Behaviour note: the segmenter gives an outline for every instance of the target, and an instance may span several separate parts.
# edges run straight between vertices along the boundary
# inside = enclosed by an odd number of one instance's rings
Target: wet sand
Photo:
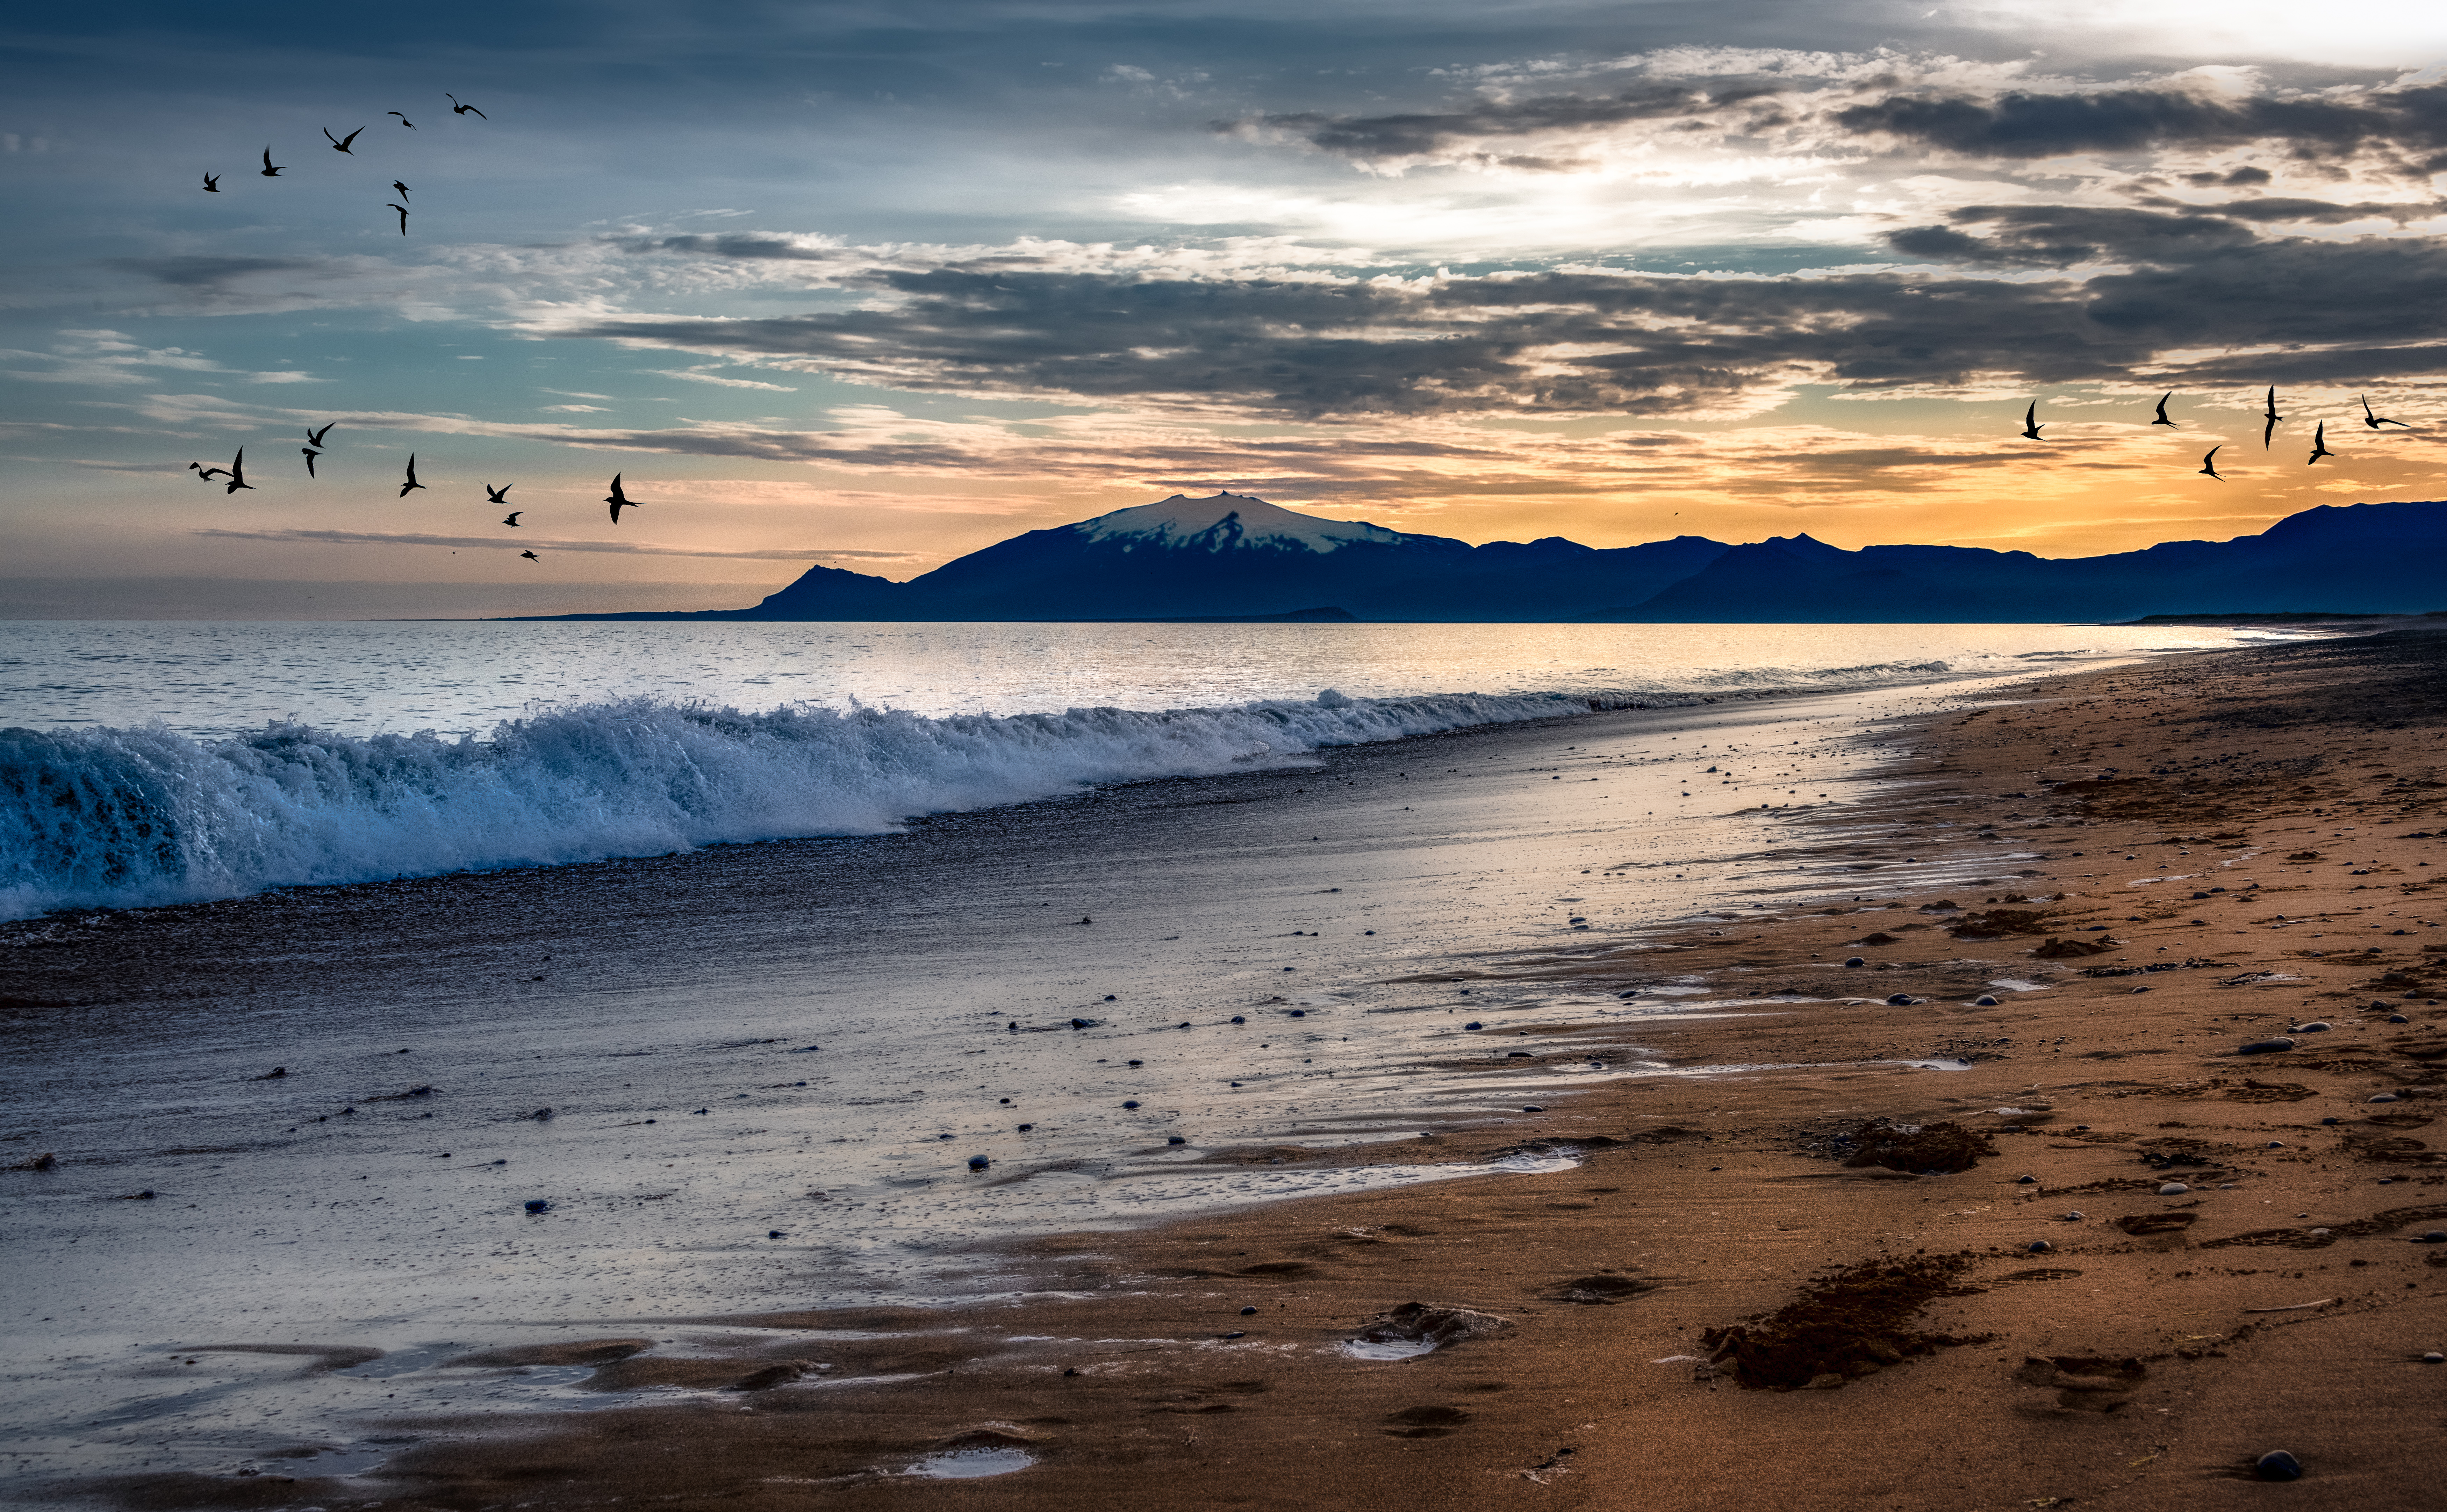
[[[1808,1504],[1831,1507],[2229,1506],[2270,1496],[2252,1461],[2282,1447],[2307,1468],[2282,1495],[2308,1505],[2433,1505],[2447,1351],[2447,1245],[2413,1242],[2447,1221],[2447,1182],[2426,1135],[2447,1066],[2445,911],[2429,906],[2447,714],[2430,635],[2187,658],[2030,683],[1893,726],[1883,791],[1699,891],[1717,917],[1639,935],[1547,934],[1388,987],[1613,1003],[1441,1035],[1426,1063],[1482,1090],[1471,1109],[1396,1143],[1202,1145],[1197,1164],[1275,1170],[1570,1157],[1570,1166],[1363,1192],[976,1250],[991,1296],[960,1307],[789,1310],[672,1319],[456,1366],[466,1380],[565,1379],[601,1409],[447,1425],[427,1416],[369,1474],[318,1478],[313,1456],[92,1485],[132,1505],[898,1505],[950,1497],[970,1504],[1161,1506]],[[1347,1340],[1416,1332],[1413,1302],[1453,1340],[1412,1358],[1357,1358]],[[1838,874],[1874,900],[1755,911],[1750,904]],[[2291,1048],[2244,1057],[2239,1047],[2314,1021]],[[289,1355],[281,1370],[370,1370],[371,1363]],[[1847,1162],[1883,1141],[1896,1168]],[[954,1483],[912,1469],[993,1470]]]

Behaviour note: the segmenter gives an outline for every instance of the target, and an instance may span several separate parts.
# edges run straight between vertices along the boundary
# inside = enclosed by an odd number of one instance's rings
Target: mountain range
[[[2321,506],[2287,517],[2262,533],[2223,541],[2172,541],[2137,551],[2077,558],[1941,545],[1878,545],[1849,552],[1802,535],[1737,545],[1689,535],[1625,548],[1591,548],[1558,537],[1482,544],[1302,514],[1247,496],[1221,493],[1201,500],[1181,496],[1008,539],[904,582],[819,565],[752,608],[698,612],[575,614],[557,619],[865,620],[976,621],[1341,619],[1454,622],[2063,622],[2207,613],[2416,613],[2447,603],[2447,503],[2424,501]]]

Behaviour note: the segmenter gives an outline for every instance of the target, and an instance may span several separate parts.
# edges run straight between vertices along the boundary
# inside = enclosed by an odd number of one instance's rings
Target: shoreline
[[[699,1320],[798,1332],[792,1339],[760,1345],[762,1365],[743,1372],[718,1352],[667,1359],[650,1349],[609,1374],[608,1385],[721,1388],[777,1364],[777,1349],[828,1370],[792,1367],[756,1389],[729,1395],[716,1389],[690,1401],[522,1424],[508,1439],[410,1449],[374,1477],[342,1484],[297,1479],[295,1497],[365,1503],[380,1500],[394,1484],[412,1505],[446,1489],[451,1503],[498,1477],[521,1456],[549,1450],[557,1462],[574,1453],[597,1468],[574,1470],[567,1493],[579,1501],[601,1475],[642,1473],[632,1456],[600,1439],[610,1418],[623,1420],[622,1433],[712,1435],[726,1444],[687,1457],[692,1481],[681,1499],[716,1499],[716,1484],[742,1484],[728,1464],[777,1431],[790,1441],[793,1465],[831,1465],[833,1473],[749,1493],[788,1499],[815,1486],[882,1506],[927,1484],[872,1472],[972,1433],[990,1439],[1005,1430],[952,1421],[988,1412],[1011,1428],[1003,1440],[1042,1462],[1026,1473],[977,1482],[963,1493],[1021,1502],[1049,1495],[1090,1502],[1155,1495],[1143,1477],[1181,1469],[1179,1454],[1115,1458],[1125,1440],[1148,1438],[1145,1424],[1165,1421],[1162,1403],[1148,1406],[1145,1393],[1182,1392],[1179,1415],[1229,1426],[1254,1455],[1319,1445],[1381,1445],[1397,1453],[1382,1465],[1339,1468],[1333,1491],[1285,1476],[1297,1467],[1239,1471],[1261,1504],[1301,1504],[1325,1494],[1389,1500],[1410,1456],[1431,1452],[1448,1458],[1494,1435],[1509,1444],[1523,1434],[1584,1438],[1564,1462],[1542,1449],[1540,1463],[1508,1469],[1479,1454],[1453,1463],[1471,1473],[1513,1480],[1527,1473],[1559,1487],[1598,1486],[1595,1468],[1608,1452],[1602,1423],[1588,1431],[1562,1422],[1580,1402],[1557,1391],[1631,1392],[1599,1418],[1620,1419],[1629,1402],[1642,1402],[1679,1422],[1689,1414],[1660,1395],[1646,1360],[1670,1354],[1667,1336],[1722,1326],[1739,1312],[1776,1306],[1805,1275],[1789,1253],[1794,1243],[1752,1233],[1737,1247],[1676,1217],[1694,1201],[1739,1202],[1750,1212],[1790,1203],[1797,1214],[1862,1202],[1896,1206],[1892,1195],[1925,1183],[1809,1168],[1798,1173],[1782,1168],[1800,1144],[1762,1145],[1758,1117],[1739,1105],[1785,1105],[1768,1123],[1827,1122],[1835,1108],[1889,1100],[1899,1115],[1956,1101],[1995,1080],[2001,1063],[1988,1060],[2000,1018],[2038,1019],[2042,999],[2109,980],[2077,976],[2051,962],[2048,993],[2020,992],[1987,1014],[1948,1012],[1950,1034],[1939,1035],[1925,1022],[1927,1005],[1828,1007],[1830,964],[1799,958],[1802,944],[1834,947],[1833,935],[1862,932],[1838,918],[1780,917],[1742,941],[1689,926],[1661,939],[1577,952],[1563,942],[1525,964],[1514,951],[1511,971],[1489,961],[1480,973],[1447,980],[1594,984],[1610,992],[1643,981],[1657,1002],[1654,988],[1685,986],[1669,978],[1754,979],[1701,992],[1726,1017],[1667,1012],[1630,1019],[1588,1016],[1508,1028],[1535,1048],[1523,1055],[1534,1068],[1509,1082],[1546,1106],[1519,1124],[1432,1129],[1436,1159],[1487,1158],[1524,1142],[1576,1144],[1584,1154],[1575,1169],[1509,1176],[1497,1183],[1469,1180],[1344,1197],[1302,1200],[1068,1240],[1053,1239],[979,1257],[990,1269],[1017,1270],[1044,1290],[1086,1299],[1001,1302],[925,1314],[790,1314]],[[1347,1337],[1367,1315],[1413,1298],[1489,1310],[1510,1319],[1512,1328],[1396,1366],[1346,1360],[1333,1352],[1334,1336]],[[1365,1414],[1355,1417],[1342,1398],[1430,1389],[1412,1381],[1489,1370],[1539,1377],[1535,1389],[1517,1379],[1481,1397],[1387,1408],[1394,1415],[1417,1408],[1428,1415],[1385,1427]],[[1593,1363],[1579,1340],[1543,1340],[1535,1318],[1562,1316],[1612,1326],[1640,1314],[1669,1314],[1690,1321],[1636,1329],[1660,1346],[1632,1371],[1615,1357]],[[1614,1080],[1567,1096],[1571,1068],[1593,1052],[1649,1051],[1673,1069],[1735,1064],[1789,1068],[1699,1077],[1684,1074]],[[1584,1255],[1545,1267],[1583,1274],[1534,1278],[1511,1248],[1484,1272],[1467,1261],[1496,1257],[1424,1232],[1423,1215],[1489,1236],[1519,1235],[1508,1243]],[[1926,992],[1941,986],[1958,996],[1991,979],[1943,963],[1865,968],[1863,979]],[[1078,1401],[1101,1403],[1089,1432],[1072,1414],[1060,1426],[1011,1417],[1012,1393],[1041,1394],[1050,1385]],[[1919,785],[1915,794],[1884,798],[1883,830],[1901,837],[1905,822],[1939,807],[1946,797],[1927,787],[1928,773],[1898,765],[1886,781]],[[1814,1265],[1858,1261],[1864,1245],[1837,1237],[1857,1225],[1820,1214]],[[2199,659],[2186,656],[2055,681],[2177,678]],[[1184,1287],[1264,1305],[1262,1327],[1218,1327],[1232,1320]],[[1636,1205],[1662,1214],[1665,1232],[1626,1245],[1614,1222]],[[914,1382],[856,1385],[839,1372],[880,1377],[914,1351],[934,1366]],[[1299,1163],[1334,1159],[1308,1147],[1223,1151],[1227,1160]],[[1851,1388],[1856,1392],[1918,1373],[1953,1370],[1967,1349],[1945,1352]],[[1271,1372],[1262,1390],[1221,1390],[1215,1372],[1246,1367]],[[1893,1059],[1944,1060],[1948,1050],[1979,1058],[1962,1071],[1905,1070]],[[1786,1401],[1780,1392],[1744,1392],[1725,1385],[1695,1397],[1709,1404]],[[185,1478],[175,1496],[199,1500],[234,1491],[227,1481]],[[1174,1344],[1108,1348],[1058,1342],[1097,1336],[1175,1340]],[[1472,1051],[1445,1068],[1483,1082],[1490,1051]],[[1889,922],[1927,929],[1932,917],[1912,908],[1880,908]],[[1215,1256],[1216,1238],[1199,1239],[1189,1230],[1228,1232],[1245,1255]],[[1933,1075],[1944,1092],[1887,1090],[1894,1077],[1922,1082]],[[1986,1194],[1988,1166],[1950,1181]],[[839,1336],[844,1327],[899,1336],[863,1343]],[[2150,973],[2149,982],[2193,986],[2191,977]],[[1698,1171],[1694,1153],[1704,1150],[1724,1171]],[[1377,1158],[1410,1156],[1402,1145],[1373,1145]],[[1061,1375],[1050,1355],[1070,1358],[1076,1376]],[[1574,1291],[1601,1296],[1596,1302],[1554,1300]],[[1737,1197],[1699,1196],[1715,1187],[1741,1188]],[[1679,1276],[1658,1262],[1669,1256],[1685,1261]],[[152,1493],[125,1484],[120,1489],[141,1503]],[[1761,1245],[1778,1252],[1774,1265],[1752,1253]],[[1336,1406],[1296,1410],[1296,1397]],[[1591,1179],[1614,1181],[1612,1189],[1585,1188]],[[1829,864],[1883,864],[1821,857]],[[260,1505],[269,1487],[246,1487]],[[1514,1364],[1481,1364],[1510,1351]],[[1825,1500],[1831,1488],[1822,1479],[1813,1493]],[[1216,1263],[1220,1257],[1250,1261],[1234,1267]],[[1474,1279],[1502,1271],[1506,1281]],[[1452,1387],[1475,1392],[1489,1382]]]

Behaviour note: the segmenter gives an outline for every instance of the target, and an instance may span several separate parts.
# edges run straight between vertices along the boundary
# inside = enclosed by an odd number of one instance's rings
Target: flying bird
[[[414,129],[414,123],[407,119],[403,113],[396,111],[389,111],[386,113],[399,119],[403,125],[410,129]]]
[[[2272,385],[2267,391],[2264,431],[2264,449],[2269,445],[2275,425],[2282,422],[2284,417],[2277,412],[2274,403],[2274,389]]]
[[[2406,428],[2415,428],[2404,423],[2382,417],[2377,417],[2368,404],[2366,396],[2362,396],[2362,401],[2365,413],[2364,423],[2367,428],[2377,429],[2384,425],[2395,425]]]
[[[399,497],[404,498],[412,490],[424,488],[426,486],[417,480],[415,466],[415,455],[412,453],[407,463],[406,480],[401,487]]]
[[[203,192],[219,192],[218,184],[218,174],[205,173],[203,177]]]
[[[482,111],[471,105],[462,104],[456,101],[455,96],[446,91],[446,98],[451,100],[454,114],[461,115],[471,113],[477,114],[480,119],[488,119]]]
[[[2324,421],[2319,424],[2315,431],[2315,446],[2305,464],[2314,463],[2323,457],[2336,455],[2324,446]]]
[[[252,489],[252,485],[246,482],[243,476],[243,447],[239,448],[228,473],[230,481],[224,491],[230,495],[242,488]]]
[[[300,448],[302,454],[306,460],[311,479],[315,477],[315,459],[321,454],[310,446]]]
[[[499,490],[488,484],[483,484],[488,496],[488,502],[495,503],[506,502],[505,495],[516,483],[502,486]]]
[[[209,482],[217,476],[228,476],[227,470],[219,467],[207,467],[199,463],[191,462],[188,465],[189,470],[199,472],[200,481]]]
[[[525,511],[520,510],[512,512],[501,522],[504,525],[513,528],[521,528],[518,517]]]
[[[622,487],[621,475],[616,473],[611,483],[611,492],[604,501],[608,504],[612,522],[617,525],[622,508],[627,507],[641,507],[627,499]]]
[[[259,176],[268,177],[275,177],[288,165],[273,165],[268,145],[262,155],[263,167]]]
[[[2177,424],[2167,416],[2166,406],[2172,395],[2172,390],[2156,404],[2155,417],[2150,424],[2156,425],[2166,425],[2172,426]]]
[[[520,554],[522,558],[540,563],[541,558],[536,554],[531,551],[523,551]]]
[[[319,448],[325,445],[324,438],[336,423],[328,423],[318,429],[310,428],[306,435],[309,444]]]
[[[404,236],[407,233],[407,223],[408,213],[408,207],[394,203],[387,203],[387,208],[391,208],[398,214],[400,234]]]
[[[410,196],[409,188],[402,182],[394,180],[391,186],[401,197],[403,200],[408,199]]]
[[[2034,401],[2026,412],[2025,427],[2020,434],[2025,439],[2041,440],[2040,432],[2044,426],[2036,422],[2036,402]]]
[[[351,132],[345,139],[332,137],[327,128],[323,128],[323,133],[336,151],[353,156],[351,145],[355,138],[364,128],[360,127]]]
[[[2199,474],[2207,476],[2218,481],[2226,481],[2214,469],[2214,456],[2216,451],[2222,448],[2222,444],[2210,449],[2204,458],[2204,466],[2199,470]]]

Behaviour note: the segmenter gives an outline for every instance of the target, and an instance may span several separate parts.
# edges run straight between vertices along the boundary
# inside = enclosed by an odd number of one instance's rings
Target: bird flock
[[[2264,410],[2264,450],[2272,447],[2275,428],[2287,418],[2279,412],[2273,385],[2267,389]],[[2358,396],[2365,427],[2376,432],[2392,425],[2411,429],[2407,423],[2377,415],[2365,396]],[[2325,445],[2324,419],[2316,424],[2313,447],[2307,458],[2306,466],[2338,454]],[[2027,407],[2021,438],[2040,441],[2044,424],[2037,420],[2036,399]],[[2225,477],[2216,470],[2215,457],[2226,444],[2220,442],[2204,454],[2198,474],[2224,482]],[[2175,395],[2172,390],[2157,401],[2151,425],[2175,427],[2178,424],[2167,414],[2167,405]]]
[[[239,446],[227,468],[192,462],[186,467],[203,482],[223,482],[226,494],[256,487],[245,478],[244,446]],[[328,422],[306,430],[306,444],[300,449],[310,480],[319,481],[316,463],[329,449],[326,439],[338,422]],[[396,214],[399,233],[406,236],[412,195],[409,186],[396,177],[389,185],[399,198],[383,206]],[[613,524],[617,525],[623,509],[642,507],[625,495],[621,474],[615,474],[605,500]],[[330,149],[356,161],[355,142],[367,128],[361,125],[338,137],[328,126],[321,129]],[[415,454],[410,453],[399,489],[399,499],[427,486],[418,479]],[[276,180],[294,164],[275,163],[270,144],[263,149],[258,176]],[[472,116],[483,122],[490,120],[483,110],[445,92],[454,118]],[[504,504],[512,483],[497,487],[484,483],[488,504]],[[221,194],[220,174],[207,171],[202,174],[202,192]],[[528,510],[513,508],[501,522],[503,527],[522,528],[521,516]],[[386,111],[407,130],[419,129],[402,111]],[[524,560],[540,563],[541,558],[531,549],[518,554]]]

